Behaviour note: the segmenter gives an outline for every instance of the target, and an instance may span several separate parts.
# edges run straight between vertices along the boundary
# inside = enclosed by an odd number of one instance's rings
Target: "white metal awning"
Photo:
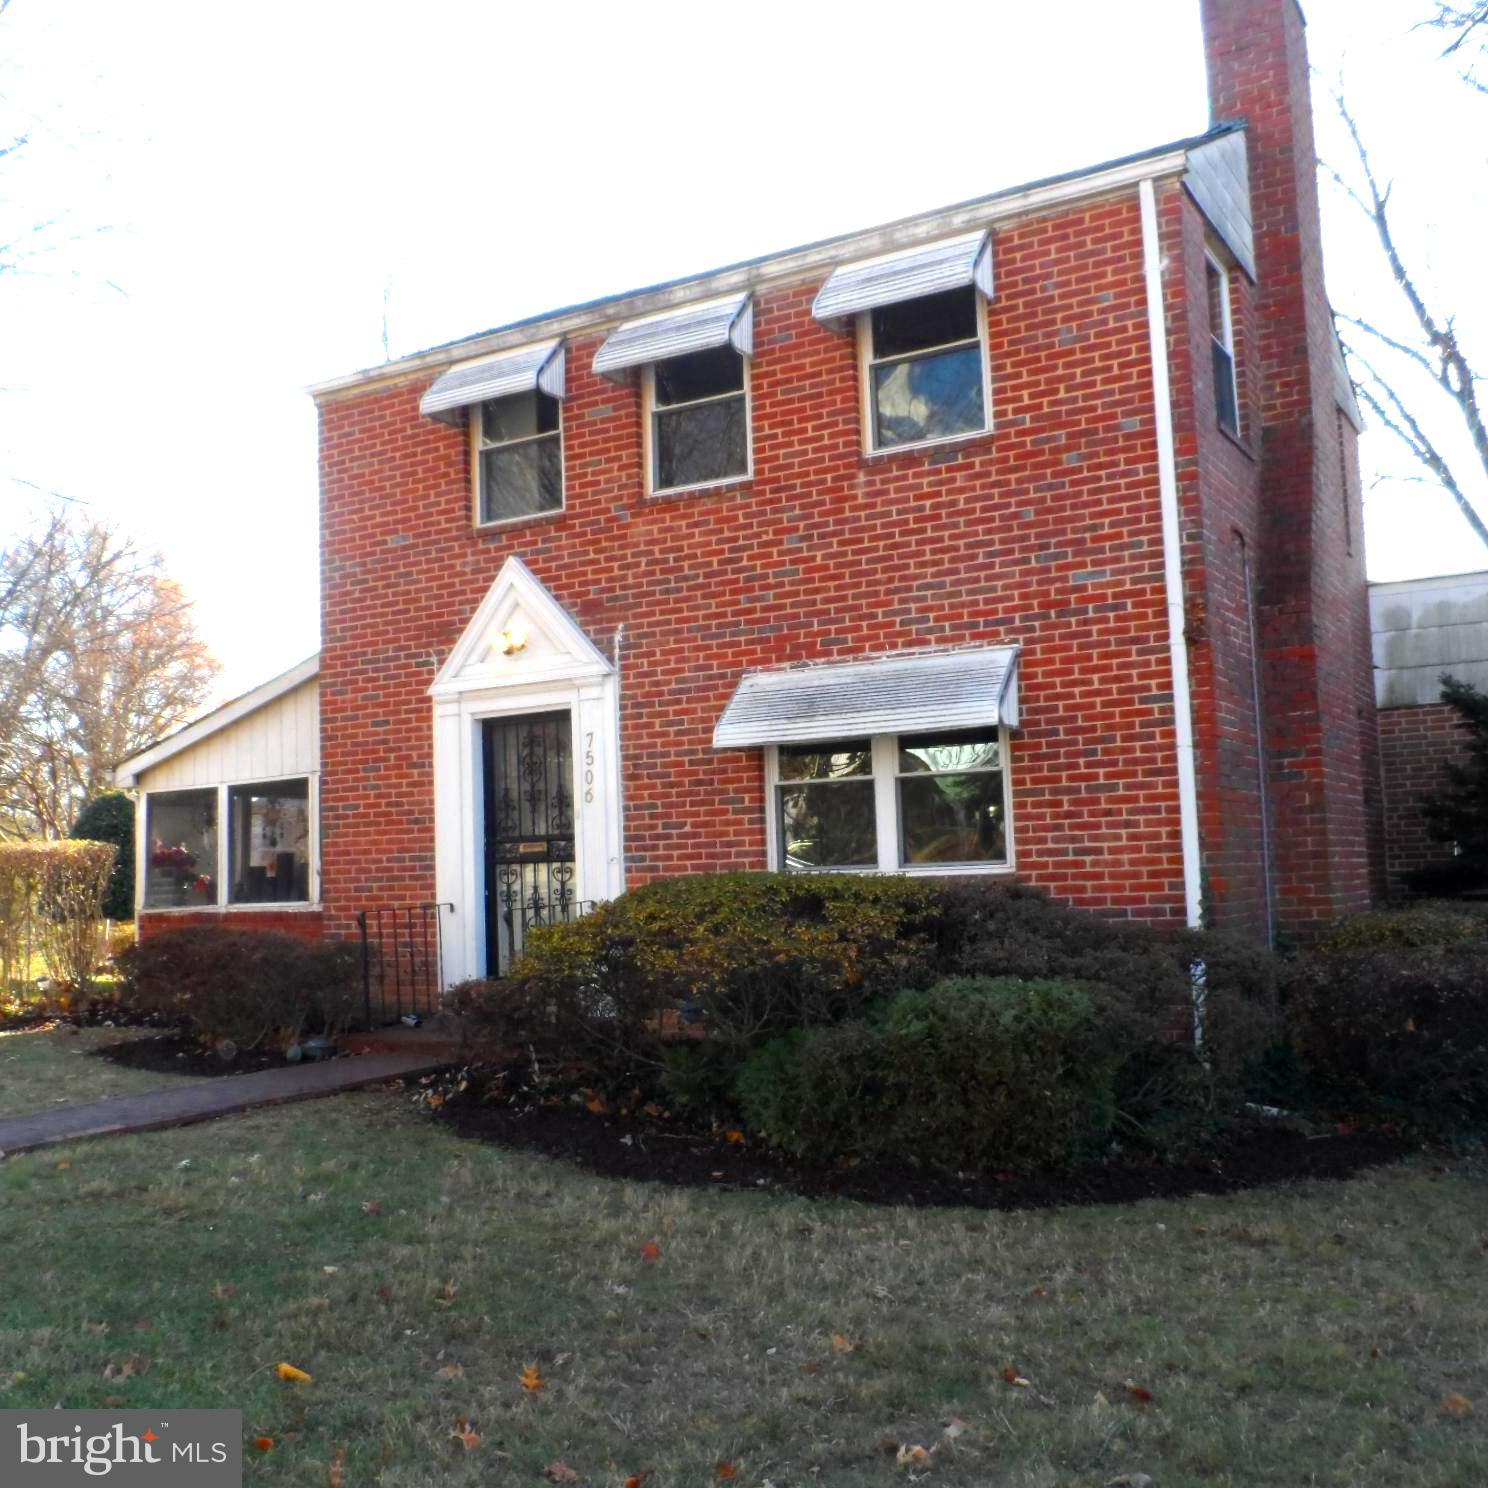
[[[714,729],[714,748],[813,742],[877,734],[917,732],[997,724],[1018,725],[1017,676],[1018,646],[897,655],[866,662],[823,664],[787,670],[755,672],[744,676]]]
[[[753,305],[749,294],[745,292],[637,319],[621,325],[609,336],[596,353],[593,364],[595,372],[621,379],[629,369],[680,355],[730,344],[744,356],[753,357]]]
[[[460,423],[466,407],[481,402],[537,389],[561,400],[565,393],[565,350],[562,340],[549,340],[450,368],[438,377],[421,399],[421,414],[450,423]]]
[[[867,310],[973,285],[990,299],[994,285],[990,235],[984,230],[838,267],[819,290],[813,305],[813,316],[820,321],[839,321]]]

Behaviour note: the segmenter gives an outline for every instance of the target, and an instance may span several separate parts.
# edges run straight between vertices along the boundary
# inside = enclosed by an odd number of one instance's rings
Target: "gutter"
[[[1198,823],[1195,752],[1183,584],[1180,523],[1166,323],[1162,284],[1162,260],[1153,183],[1151,177],[1139,181],[1139,190],[1153,386],[1166,595],[1179,794],[1186,919],[1190,928],[1202,927],[1201,862]]]

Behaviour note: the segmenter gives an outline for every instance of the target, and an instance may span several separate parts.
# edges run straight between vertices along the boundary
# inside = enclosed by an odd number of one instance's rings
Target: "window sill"
[[[795,869],[771,869],[804,877],[828,874],[848,874],[860,876],[896,876],[920,878],[982,876],[1007,876],[1015,874],[1017,868],[1011,863],[998,864],[969,864],[904,866],[887,870],[874,866],[845,866]]]
[[[1217,427],[1221,435],[1251,461],[1255,462],[1258,458],[1257,454],[1240,434],[1233,432],[1217,421]]]
[[[717,481],[705,482],[687,486],[652,489],[646,491],[646,499],[666,500],[672,498],[722,491],[751,484],[755,477],[751,471],[741,475],[728,477]]]
[[[182,916],[190,914],[254,913],[275,912],[302,913],[321,911],[322,906],[316,901],[286,901],[273,903],[173,905],[167,906],[142,906],[137,909],[137,915],[155,915]]]
[[[946,437],[896,445],[863,451],[861,457],[863,464],[874,464],[892,459],[898,456],[929,451],[955,450],[991,439],[995,431],[989,427],[983,429]]]
[[[520,515],[488,522],[477,522],[473,524],[473,531],[478,534],[498,532],[555,520],[567,514],[566,504],[554,510]]]

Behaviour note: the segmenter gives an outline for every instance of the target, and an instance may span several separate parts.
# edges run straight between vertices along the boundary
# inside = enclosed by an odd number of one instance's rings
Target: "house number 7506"
[[[585,738],[584,772],[583,776],[584,794],[583,798],[586,803],[594,802],[595,765],[594,742],[594,732],[587,732]]]

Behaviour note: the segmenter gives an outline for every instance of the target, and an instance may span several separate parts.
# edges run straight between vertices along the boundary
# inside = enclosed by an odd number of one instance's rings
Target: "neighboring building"
[[[1382,839],[1353,400],[1325,295],[1303,20],[1292,0],[1203,0],[1214,128],[1200,137],[843,237],[518,323],[321,385],[322,579],[320,877],[327,934],[349,935],[362,908],[444,900],[448,976],[501,970],[526,926],[664,874],[764,867],[1018,876],[1111,917],[1298,933],[1368,902],[1381,875]]]
[[[136,791],[136,906],[140,935],[192,923],[217,923],[282,930],[317,938],[321,932],[319,873],[319,759],[318,656],[313,656],[281,676],[232,701],[124,762],[116,772],[117,784]]]
[[[1488,575],[1487,571],[1370,585],[1370,598],[1386,829],[1386,861],[1392,889],[1400,887],[1401,874],[1451,856],[1449,850],[1429,837],[1422,806],[1444,781],[1444,762],[1465,759],[1468,747],[1454,711],[1439,700],[1444,673],[1488,692]]]

